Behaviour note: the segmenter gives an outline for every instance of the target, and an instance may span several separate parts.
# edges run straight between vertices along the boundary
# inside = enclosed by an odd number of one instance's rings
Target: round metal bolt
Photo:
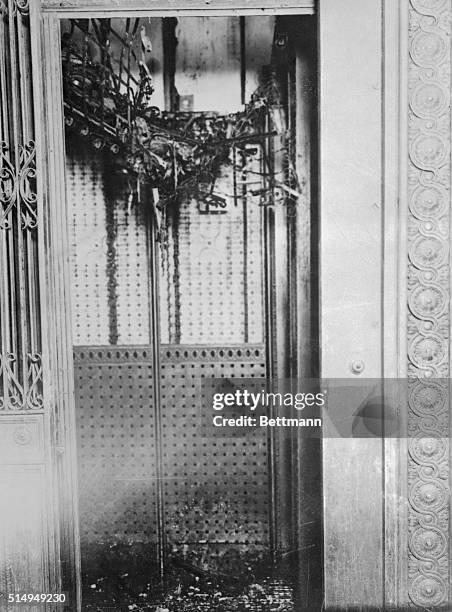
[[[353,360],[351,364],[351,370],[353,374],[358,375],[362,373],[365,367],[364,361],[360,360]]]

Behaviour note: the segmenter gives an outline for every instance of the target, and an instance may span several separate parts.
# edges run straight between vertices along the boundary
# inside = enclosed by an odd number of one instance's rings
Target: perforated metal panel
[[[71,212],[71,248],[73,333],[74,345],[111,345],[149,344],[149,322],[150,304],[148,274],[148,224],[144,205],[128,206],[128,184],[108,175],[102,156],[86,149],[78,151],[69,148],[67,158],[68,205]]]
[[[79,347],[74,351],[77,418],[79,486],[81,519],[80,523],[82,544],[151,543],[156,541],[156,483],[155,428],[153,399],[153,370],[150,351],[142,347],[130,347],[113,350],[109,347]]]
[[[191,344],[202,343],[261,342],[263,338],[263,275],[261,209],[258,197],[248,193],[245,200],[240,187],[234,186],[241,178],[241,172],[226,167],[216,183],[216,190],[225,195],[227,206],[225,214],[203,214],[195,201],[188,199],[180,201],[177,219],[169,223],[168,242],[162,250],[160,288],[161,334],[162,342]],[[68,201],[71,212],[71,250],[74,344],[86,346],[144,344],[149,343],[150,290],[148,276],[148,221],[145,203],[129,205],[129,185],[109,176],[101,154],[68,148],[67,168]],[[258,161],[249,170],[259,168]]]
[[[200,385],[203,378],[264,378],[266,371],[264,347],[260,345],[214,347],[208,346],[167,346],[161,348],[162,445],[165,533],[170,552],[199,563],[224,568],[235,565],[241,556],[265,556],[269,548],[269,481],[266,431],[259,429],[248,431],[242,438],[210,436],[200,426]],[[152,350],[139,346],[119,347],[77,347],[74,353],[77,418],[82,546],[102,548],[109,544],[154,544],[157,540],[157,516],[155,410],[153,403]]]
[[[259,205],[259,197],[248,195],[246,201],[240,196],[241,188],[233,185],[241,180],[241,173],[227,166],[216,182],[214,191],[225,196],[226,206],[221,215],[202,212],[202,204],[187,198],[178,202],[178,213],[169,223],[168,243],[162,257],[160,288],[161,332],[162,342],[173,344],[220,344],[263,341],[263,302],[262,209]],[[233,197],[234,188],[238,196]]]
[[[108,343],[108,318],[107,279],[106,275],[105,210],[102,187],[102,177],[98,159],[92,156],[89,164],[87,154],[81,157],[67,154],[67,182],[68,204],[71,215],[70,231],[71,235],[72,298],[73,330],[74,343],[79,346],[84,344],[101,345]]]
[[[123,185],[122,191],[114,196],[113,211],[112,218],[114,230],[111,237],[111,253],[109,265],[114,267],[115,290],[111,299],[116,301],[117,319],[117,344],[124,345],[137,343],[142,344],[149,344],[150,311],[149,264],[148,237],[149,222],[147,218],[146,207],[144,203],[136,203],[129,208],[127,192]],[[107,197],[111,207],[113,197],[110,193]]]
[[[206,562],[210,568],[217,563],[222,569],[237,562],[238,557],[254,553],[262,556],[269,547],[269,481],[266,432],[260,429],[250,431],[242,438],[203,436],[200,420],[200,383],[203,378],[244,378],[265,377],[266,370],[263,345],[214,347],[205,346],[162,346],[161,363],[163,459],[166,537],[172,551],[201,563]]]

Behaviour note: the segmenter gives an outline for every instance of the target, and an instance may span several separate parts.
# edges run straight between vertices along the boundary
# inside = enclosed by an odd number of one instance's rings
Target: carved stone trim
[[[413,606],[430,609],[450,602],[449,571],[449,466],[448,455],[449,419],[449,316],[450,284],[449,244],[451,167],[450,160],[450,101],[451,69],[450,54],[451,8],[449,0],[411,0],[409,20],[409,86],[408,249],[408,372],[410,379],[408,426],[409,444],[408,467],[408,597]]]

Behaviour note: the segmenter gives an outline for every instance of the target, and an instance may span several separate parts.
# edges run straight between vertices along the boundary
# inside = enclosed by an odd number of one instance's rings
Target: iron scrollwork
[[[19,185],[19,191],[21,204],[22,226],[25,229],[34,229],[37,225],[37,205],[36,182],[36,147],[34,141],[30,141],[24,146],[20,148],[20,165],[18,181]]]
[[[0,22],[0,60],[9,64],[10,68],[3,71],[0,76],[0,90],[1,98],[8,101],[8,119],[0,125],[0,263],[1,275],[4,281],[0,295],[0,318],[2,325],[0,340],[0,411],[42,410],[43,406],[43,375],[41,357],[41,332],[39,300],[39,272],[37,232],[38,220],[38,208],[36,162],[36,146],[33,126],[24,114],[32,102],[32,81],[23,69],[24,60],[29,60],[30,44],[29,0],[0,0],[3,17]]]
[[[43,408],[42,380],[42,359],[40,353],[30,354],[27,355],[26,373],[22,384],[18,374],[18,359],[16,355],[9,352],[0,354],[0,388],[2,392],[0,394],[0,411],[12,411],[39,410]]]
[[[24,15],[28,15],[29,14],[30,6],[30,0],[14,0],[14,7],[15,11],[19,11],[20,13]]]
[[[1,206],[0,215],[0,229],[10,229],[11,225],[10,214],[17,201],[18,183],[15,169],[10,160],[9,153],[9,147],[7,143],[2,141],[0,144],[0,202]]]
[[[3,392],[0,398],[0,409],[5,410],[22,410],[25,405],[25,397],[23,385],[21,385],[16,373],[15,365],[17,361],[17,357],[12,353],[0,354],[0,373],[3,390]]]
[[[6,142],[0,142],[0,229],[11,229],[11,223],[10,214],[14,207],[19,206],[21,210],[22,224],[22,229],[34,229],[37,225],[36,165],[36,149],[34,141],[30,141],[20,148],[18,170],[12,163],[10,157],[10,148]]]

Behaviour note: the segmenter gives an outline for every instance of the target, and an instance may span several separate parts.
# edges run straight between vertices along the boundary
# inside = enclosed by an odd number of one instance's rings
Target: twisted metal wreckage
[[[260,205],[265,206],[279,202],[292,206],[300,194],[300,187],[295,168],[290,155],[285,155],[282,169],[275,171],[273,154],[291,149],[291,136],[285,121],[283,98],[274,66],[268,66],[265,77],[242,111],[228,114],[176,111],[164,111],[153,105],[152,98],[154,91],[153,78],[145,60],[153,45],[139,19],[127,19],[124,35],[112,27],[111,20],[72,20],[70,29],[62,38],[63,53],[65,120],[67,130],[73,135],[89,140],[95,150],[107,152],[109,160],[129,181],[129,206],[143,200],[143,188],[151,188],[153,206],[161,241],[165,234],[167,210],[182,196],[194,198],[206,212],[223,212],[227,205],[226,196],[231,195],[237,205],[236,185],[234,180],[234,194],[225,194],[216,188],[216,181],[223,167],[229,165],[251,187],[250,194],[259,197]],[[142,56],[140,60],[133,47],[139,35],[141,39]],[[119,58],[112,52],[112,41],[120,45]],[[284,47],[288,40],[284,39],[274,41],[274,47]],[[259,181],[250,181],[247,174],[258,174]],[[252,163],[260,159],[260,172]],[[252,189],[253,184],[258,184],[258,189]]]

